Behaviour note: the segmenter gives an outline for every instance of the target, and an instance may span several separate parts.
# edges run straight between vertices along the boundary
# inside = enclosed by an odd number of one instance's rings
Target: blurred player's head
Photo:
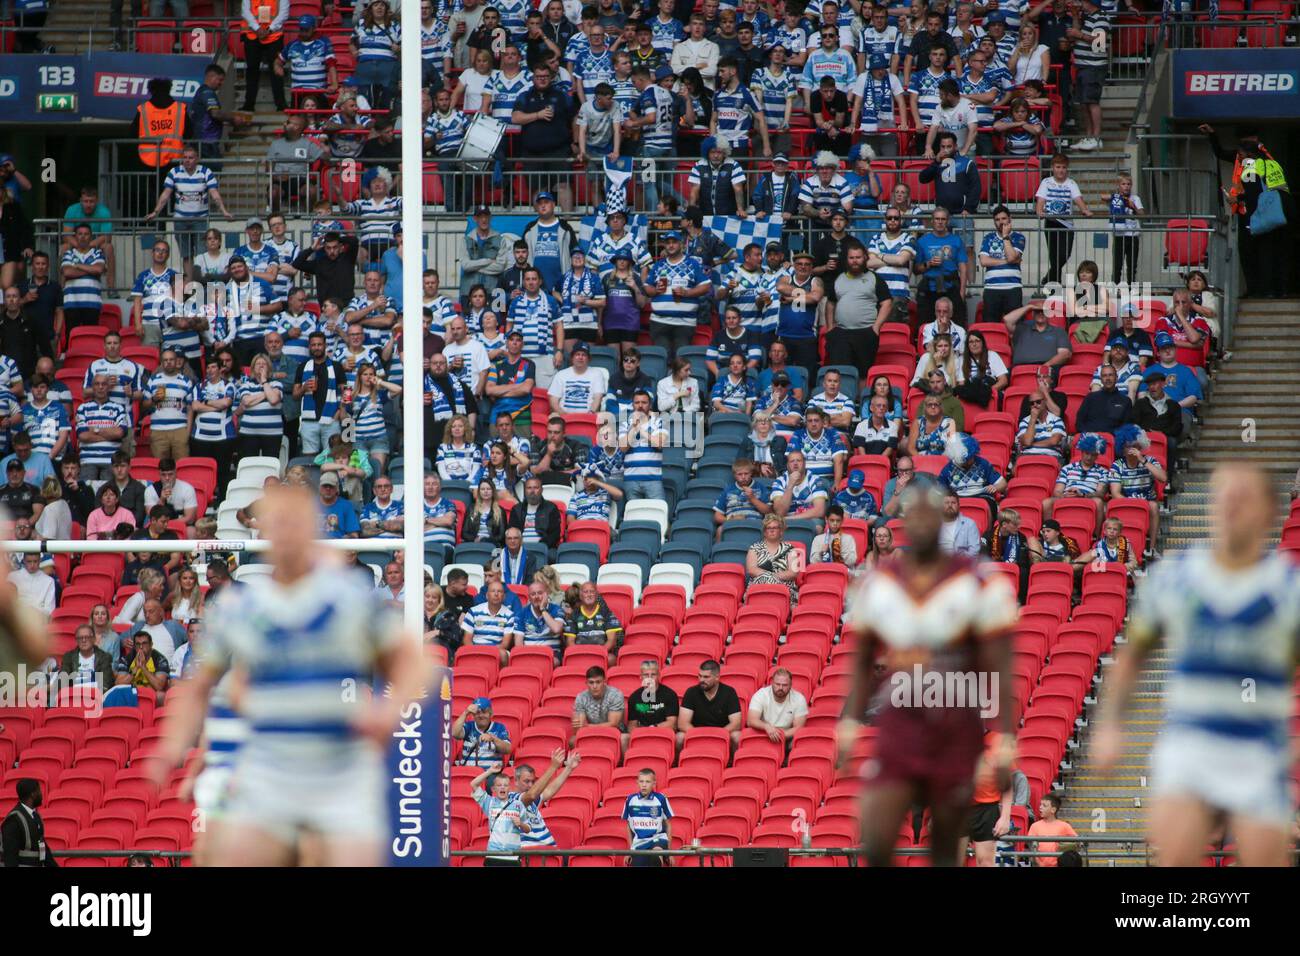
[[[264,515],[261,521],[261,535],[270,541],[272,562],[281,567],[297,567],[305,564],[307,555],[313,553],[312,542],[316,536],[318,521],[316,504],[308,490],[300,487],[280,485],[266,490],[262,500],[265,506]]]
[[[1216,467],[1211,479],[1214,506],[1216,542],[1220,551],[1229,557],[1249,561],[1257,557],[1275,520],[1278,504],[1277,494],[1267,474],[1256,466],[1243,462],[1234,462]]]
[[[904,513],[903,524],[912,553],[921,560],[933,559],[938,553],[939,535],[944,518],[944,493],[937,487],[930,484],[909,483],[899,499]]]

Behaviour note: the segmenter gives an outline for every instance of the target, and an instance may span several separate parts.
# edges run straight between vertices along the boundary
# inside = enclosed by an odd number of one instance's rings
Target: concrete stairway
[[[108,51],[113,41],[113,33],[110,27],[109,3],[105,0],[62,0],[51,5],[45,29],[41,33],[42,43],[54,46],[57,53],[61,55]]]
[[[1294,383],[1300,375],[1300,343],[1293,343],[1289,335],[1300,300],[1245,300],[1240,308],[1235,327],[1233,347],[1214,375],[1214,395],[1206,406],[1188,469],[1180,475],[1174,515],[1164,518],[1159,549],[1167,551],[1203,546],[1210,534],[1209,476],[1215,466],[1226,460],[1258,461],[1273,474],[1279,494],[1288,489],[1300,464],[1300,443],[1294,438],[1300,425],[1300,410],[1294,407]],[[1066,803],[1061,814],[1081,833],[1102,833],[1140,840],[1144,832],[1150,751],[1163,721],[1164,684],[1170,667],[1166,649],[1160,646],[1146,660],[1123,730],[1123,757],[1112,775],[1103,777],[1089,769],[1089,736],[1082,729],[1080,743],[1070,757],[1072,768],[1064,779]],[[1103,688],[1110,661],[1104,659],[1101,674]],[[1273,541],[1279,537],[1282,518],[1280,514]],[[1253,423],[1253,442],[1245,431]],[[1142,862],[1140,856],[1119,864]]]

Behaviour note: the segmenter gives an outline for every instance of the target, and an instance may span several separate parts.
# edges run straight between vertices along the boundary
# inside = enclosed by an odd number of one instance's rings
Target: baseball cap
[[[1165,372],[1157,367],[1146,372],[1143,379],[1144,382],[1149,382],[1155,380],[1159,380],[1163,381],[1167,380],[1167,376]]]
[[[263,224],[262,220],[256,216],[252,216],[247,219],[245,225],[245,229],[255,227],[262,228]]]
[[[883,55],[873,54],[870,59],[869,64],[869,69],[873,70],[880,69],[888,69],[889,65],[889,59]]]
[[[571,354],[581,352],[590,355],[590,349],[587,343],[583,341],[577,341],[573,346]]]
[[[1127,353],[1128,349],[1128,344],[1127,340],[1120,336],[1114,336],[1107,342],[1106,346],[1108,349],[1118,347],[1123,348]]]
[[[555,195],[548,191],[541,191],[536,194],[534,201],[534,203],[546,200],[553,202],[555,201]]]
[[[779,162],[788,163],[789,159],[785,152],[777,152],[772,158],[772,163],[774,164]]]
[[[1042,521],[1042,528],[1049,528],[1060,533],[1062,530],[1060,523],[1055,519],[1049,518]]]
[[[24,464],[16,458],[9,461],[6,467],[6,471],[20,471],[25,470]]]
[[[319,482],[322,485],[331,484],[335,486],[340,486],[340,481],[338,475],[333,472],[329,472],[322,475]]]
[[[854,470],[848,475],[847,485],[850,490],[857,491],[862,489],[865,484],[865,474],[860,470]]]
[[[666,78],[671,77],[675,75],[673,69],[668,64],[661,64],[655,71],[654,76],[656,81],[661,81]]]
[[[316,16],[308,14],[300,17],[298,21],[298,25],[300,29],[309,29],[314,28],[317,24],[317,20]]]
[[[779,47],[784,53],[789,53],[789,48],[786,44],[777,42],[771,45],[768,50],[769,54]]]
[[[786,372],[780,371],[772,375],[771,383],[774,385],[783,385],[787,386],[791,384],[790,376]]]
[[[662,234],[661,239],[665,241],[672,240],[681,241],[681,236],[679,232],[674,230],[670,230]]]
[[[634,261],[631,253],[626,247],[618,250],[613,254],[612,259],[616,261],[621,260]]]
[[[525,338],[523,334],[519,329],[513,329],[507,334],[506,338],[509,339],[515,337],[522,339]]]
[[[473,702],[476,707],[481,710],[492,710],[492,702],[490,698],[486,697],[478,697]]]
[[[1167,332],[1160,332],[1155,337],[1154,344],[1156,348],[1161,348],[1176,345],[1173,337]]]
[[[784,248],[779,241],[769,241],[766,247],[766,251],[784,251]]]
[[[491,210],[489,206],[480,204],[474,207],[471,215],[476,216],[486,214],[490,216],[491,214]]]
[[[13,162],[13,156],[10,154],[0,154],[0,166]]]
[[[993,11],[985,17],[985,25],[993,23],[1006,23],[1006,15],[999,11]]]

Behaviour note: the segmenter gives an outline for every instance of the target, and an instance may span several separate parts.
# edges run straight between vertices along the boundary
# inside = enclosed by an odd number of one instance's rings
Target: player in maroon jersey
[[[970,558],[944,554],[938,544],[943,515],[943,491],[937,487],[912,485],[903,495],[904,527],[909,546],[870,575],[851,600],[848,625],[859,636],[858,666],[839,734],[842,757],[853,746],[866,707],[871,704],[878,735],[876,755],[865,765],[862,835],[870,866],[890,865],[901,822],[913,804],[931,807],[931,858],[934,865],[955,865],[971,802],[974,775],[986,727],[1004,732],[996,760],[998,789],[1007,787],[1015,747],[1008,670],[1010,632],[1018,613],[1015,597],[1004,577],[985,574]]]

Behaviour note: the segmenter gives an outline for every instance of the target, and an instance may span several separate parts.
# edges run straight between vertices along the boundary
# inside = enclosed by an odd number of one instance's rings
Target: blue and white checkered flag
[[[1215,20],[1219,19],[1220,9],[1219,4],[1219,0],[1209,0],[1208,5],[1208,15],[1211,20]]]
[[[592,242],[606,232],[606,215],[611,212],[624,211],[621,207],[610,208],[605,204],[600,204],[593,215],[586,216],[580,222],[578,229],[579,246],[584,253],[588,251]],[[628,230],[645,244],[648,236],[648,227],[646,218],[642,215],[632,215],[628,221]]]
[[[620,211],[626,211],[627,207],[626,194],[626,185],[632,176],[632,156],[623,156],[616,162],[611,162],[607,156],[603,161],[605,176],[605,204],[609,212]]]
[[[704,227],[719,237],[727,246],[741,252],[750,242],[755,242],[764,247],[770,242],[780,242],[782,233],[782,223],[771,219],[742,218],[729,216],[705,217]]]

